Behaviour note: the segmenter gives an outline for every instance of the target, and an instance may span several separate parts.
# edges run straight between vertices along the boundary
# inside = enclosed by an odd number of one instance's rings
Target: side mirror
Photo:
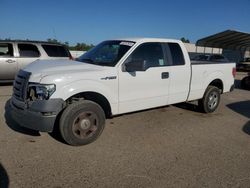
[[[146,71],[147,69],[146,65],[146,61],[142,60],[135,60],[133,61],[132,61],[125,63],[125,71],[130,72],[142,71]]]

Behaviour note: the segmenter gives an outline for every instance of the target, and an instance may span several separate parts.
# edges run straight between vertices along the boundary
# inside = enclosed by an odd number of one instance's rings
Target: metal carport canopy
[[[240,50],[245,51],[248,49],[250,49],[250,33],[248,33],[232,30],[227,30],[222,32],[203,38],[198,40],[196,43],[197,46],[202,46],[207,47],[218,48],[234,50]]]

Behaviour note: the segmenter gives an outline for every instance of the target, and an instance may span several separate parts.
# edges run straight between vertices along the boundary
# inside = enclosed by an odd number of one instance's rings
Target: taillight
[[[236,69],[237,68],[233,67],[232,72],[233,77],[235,78],[236,74]]]

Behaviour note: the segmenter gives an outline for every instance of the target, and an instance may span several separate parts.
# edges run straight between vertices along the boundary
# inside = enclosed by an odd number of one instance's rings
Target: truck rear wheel
[[[77,102],[70,105],[65,109],[61,116],[60,121],[59,127],[62,137],[68,144],[76,146],[79,145],[85,145],[90,143],[96,140],[101,134],[104,128],[105,124],[105,114],[103,110],[98,104],[91,101],[86,100],[82,100],[84,101]]]
[[[220,100],[220,91],[217,87],[213,86],[208,86],[203,97],[203,98],[198,101],[198,105],[202,112],[209,113],[210,113],[214,112],[217,108],[219,104]]]

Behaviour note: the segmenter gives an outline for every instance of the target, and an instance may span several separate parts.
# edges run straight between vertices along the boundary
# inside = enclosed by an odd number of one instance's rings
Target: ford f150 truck
[[[209,113],[215,111],[219,104],[221,94],[232,90],[234,86],[235,67],[235,63],[223,62],[191,63],[187,50],[181,41],[168,39],[139,38],[137,39],[107,40],[101,43],[83,55],[76,61],[61,60],[51,61],[45,61],[39,60],[29,65],[18,73],[15,80],[13,90],[13,95],[11,99],[11,110],[13,119],[24,127],[44,132],[52,132],[54,128],[55,122],[59,122],[59,130],[64,140],[71,145],[82,145],[90,143],[97,139],[103,131],[106,118],[116,115],[183,102],[198,100],[198,104],[204,112]]]

